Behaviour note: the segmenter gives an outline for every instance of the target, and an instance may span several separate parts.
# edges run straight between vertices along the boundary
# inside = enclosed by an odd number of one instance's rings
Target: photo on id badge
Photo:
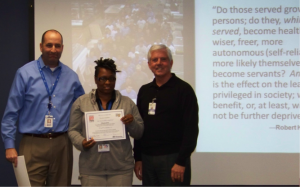
[[[155,115],[156,103],[149,103],[149,107],[148,112],[149,115]]]
[[[52,128],[53,126],[53,116],[49,115],[46,115],[45,117],[45,121],[44,126],[48,128]]]
[[[110,151],[109,144],[99,144],[98,147],[98,152],[109,152]]]

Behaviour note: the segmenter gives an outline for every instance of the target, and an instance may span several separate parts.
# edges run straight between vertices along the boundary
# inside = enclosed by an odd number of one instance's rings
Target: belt
[[[55,138],[59,136],[68,133],[66,132],[63,132],[59,133],[52,133],[38,134],[33,134],[27,133],[23,135],[29,136],[43,138],[49,138],[50,139]]]

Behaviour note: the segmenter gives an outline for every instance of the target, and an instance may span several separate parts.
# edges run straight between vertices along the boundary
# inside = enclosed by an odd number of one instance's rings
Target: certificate
[[[96,141],[118,140],[122,139],[126,139],[126,133],[125,126],[121,120],[120,119],[124,116],[124,112],[123,109],[121,110],[109,110],[101,111],[85,112],[86,135],[86,139],[89,140],[92,138]]]

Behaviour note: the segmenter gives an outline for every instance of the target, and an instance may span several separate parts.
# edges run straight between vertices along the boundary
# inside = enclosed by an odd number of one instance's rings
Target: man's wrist
[[[14,140],[7,139],[9,140],[5,140],[4,145],[5,149],[14,148],[15,150],[15,145]]]

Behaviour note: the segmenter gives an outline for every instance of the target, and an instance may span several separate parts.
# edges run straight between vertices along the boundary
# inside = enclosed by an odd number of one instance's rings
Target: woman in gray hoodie
[[[134,159],[132,155],[132,147],[130,142],[129,135],[134,138],[137,139],[141,138],[144,128],[143,122],[135,103],[130,98],[121,95],[119,91],[114,90],[116,79],[116,66],[112,59],[101,59],[96,61],[97,66],[95,68],[95,75],[94,79],[98,89],[94,89],[88,94],[86,94],[78,98],[74,103],[71,110],[69,130],[68,131],[69,137],[76,148],[81,151],[79,159],[79,168],[80,178],[82,186],[131,186],[133,177]],[[86,112],[106,110],[116,110],[119,109],[124,109],[124,116],[120,120],[125,124],[126,134],[126,139],[109,141],[95,141],[93,138],[89,140],[86,139],[85,120],[84,113]]]

